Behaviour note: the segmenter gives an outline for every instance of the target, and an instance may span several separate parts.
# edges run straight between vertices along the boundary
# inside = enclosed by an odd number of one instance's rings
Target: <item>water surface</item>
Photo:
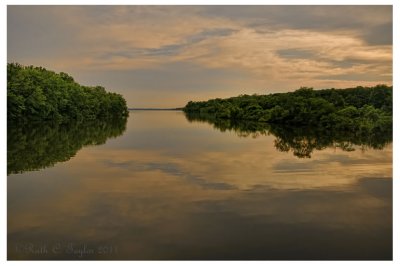
[[[135,111],[130,113],[127,125],[118,125],[116,130],[103,126],[89,126],[85,129],[88,133],[78,137],[79,130],[55,129],[37,141],[31,130],[8,140],[8,259],[126,259],[130,260],[235,259],[392,259],[392,145],[388,143],[378,146],[348,143],[317,145],[303,156],[296,154],[296,145],[304,143],[304,139],[289,141],[291,134],[281,133],[278,137],[268,132],[247,134],[246,131],[228,129],[189,119],[181,111]],[[315,136],[307,141],[305,147],[317,141]],[[280,140],[285,140],[283,149],[279,149]],[[70,146],[66,147],[66,139],[70,140]],[[40,154],[41,159],[37,160],[35,154]]]

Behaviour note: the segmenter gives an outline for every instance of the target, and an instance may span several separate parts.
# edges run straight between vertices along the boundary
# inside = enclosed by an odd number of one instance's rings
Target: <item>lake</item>
[[[392,259],[392,145],[390,141],[377,144],[323,141],[325,134],[308,138],[293,137],[293,132],[278,130],[243,130],[234,126],[223,126],[188,118],[180,111],[131,111],[127,123],[98,123],[86,125],[52,126],[37,126],[33,128],[10,128],[8,134],[8,173],[7,196],[8,260],[86,259],[107,260],[261,260]]]

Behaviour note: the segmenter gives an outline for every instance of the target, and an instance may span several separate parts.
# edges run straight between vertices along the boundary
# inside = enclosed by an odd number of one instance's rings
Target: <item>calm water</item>
[[[8,131],[8,259],[126,259],[130,260],[193,259],[392,259],[392,144],[378,145],[381,149],[374,149],[367,145],[358,146],[346,142],[329,145],[314,138],[299,138],[289,141],[290,134],[280,132],[280,138],[266,132],[254,133],[226,128],[187,118],[180,111],[135,111],[130,114],[126,127],[124,123],[60,127],[52,126]]]

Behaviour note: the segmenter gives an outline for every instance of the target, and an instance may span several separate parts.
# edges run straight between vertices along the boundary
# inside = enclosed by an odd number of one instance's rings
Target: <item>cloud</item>
[[[252,28],[261,33],[291,28],[289,29],[307,30],[325,32],[340,32],[344,34],[357,35],[370,44],[375,44],[377,43],[391,45],[392,27],[392,6],[353,6],[349,5],[345,6],[314,6],[303,6],[215,6],[204,7],[203,13],[205,16],[220,17],[225,17],[235,21],[239,20],[245,26]],[[375,36],[376,32],[380,36]]]
[[[393,43],[393,38],[392,34],[393,30],[393,24],[391,20],[390,22],[379,25],[368,27],[368,29],[362,36],[363,38],[368,44],[373,45],[392,45]]]
[[[312,51],[308,50],[298,49],[283,49],[281,50],[277,50],[277,53],[280,57],[285,58],[293,59],[294,58],[301,59],[305,59],[310,58],[315,56],[315,55]]]
[[[114,81],[103,84],[111,89],[129,95],[128,102],[132,106],[134,99],[133,91],[156,95],[167,89],[178,100],[172,100],[170,106],[181,106],[194,97],[192,92],[196,91],[205,98],[231,96],[242,93],[264,93],[293,90],[303,86],[319,88],[344,87],[382,83],[392,84],[392,6],[8,6],[8,61],[39,65],[58,71],[68,72],[86,84],[93,83],[93,72],[102,73]],[[184,98],[179,95],[184,86],[192,98]],[[151,98],[144,99],[143,106],[151,105]],[[127,73],[132,73],[136,80],[127,78]],[[172,78],[165,78],[169,72]],[[125,78],[119,80],[112,76]]]
[[[191,48],[191,46],[204,40],[214,37],[223,37],[231,34],[236,31],[232,29],[216,28],[218,29],[205,30],[196,34],[188,36],[184,40],[177,44],[164,45],[160,47],[156,48],[134,48],[126,50],[121,51],[117,51],[105,52],[107,53],[100,58],[108,60],[113,58],[111,57],[121,57],[131,59],[131,58],[146,57],[160,56],[162,57],[179,55],[183,49],[187,48]]]
[[[383,83],[389,83],[393,80],[391,76],[386,76],[381,74],[377,74],[365,73],[347,73],[345,74],[319,76],[318,78],[322,80],[326,79],[327,80],[331,80],[352,81],[359,81],[361,82],[365,81],[369,81],[373,82],[379,80],[379,81],[383,81]]]
[[[172,175],[178,177],[183,178],[189,182],[196,184],[206,189],[221,190],[226,190],[235,189],[236,187],[230,184],[222,182],[216,182],[208,181],[200,176],[191,174],[190,172],[185,171],[181,169],[179,165],[173,163],[155,162],[143,163],[132,161],[116,162],[107,160],[103,163],[108,167],[115,167],[122,168],[129,171],[160,171],[166,174]]]

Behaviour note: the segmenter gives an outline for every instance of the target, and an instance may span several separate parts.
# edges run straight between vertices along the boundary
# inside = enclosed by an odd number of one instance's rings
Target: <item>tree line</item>
[[[363,134],[379,133],[392,134],[392,87],[384,85],[378,85],[374,87],[355,87],[357,88],[315,90],[311,88],[303,87],[293,92],[277,93],[266,95],[242,95],[225,99],[220,98],[196,102],[190,101],[183,109],[185,113],[203,116],[209,119],[228,119],[238,121],[253,121],[281,125],[322,127],[326,129],[359,132]]]
[[[128,111],[125,100],[120,94],[107,92],[104,87],[98,86],[91,87],[87,86],[83,86],[74,81],[73,77],[63,72],[57,73],[48,70],[42,67],[27,66],[23,66],[17,63],[7,63],[7,117],[8,121],[55,121],[64,122],[72,120],[89,120],[128,116]]]

